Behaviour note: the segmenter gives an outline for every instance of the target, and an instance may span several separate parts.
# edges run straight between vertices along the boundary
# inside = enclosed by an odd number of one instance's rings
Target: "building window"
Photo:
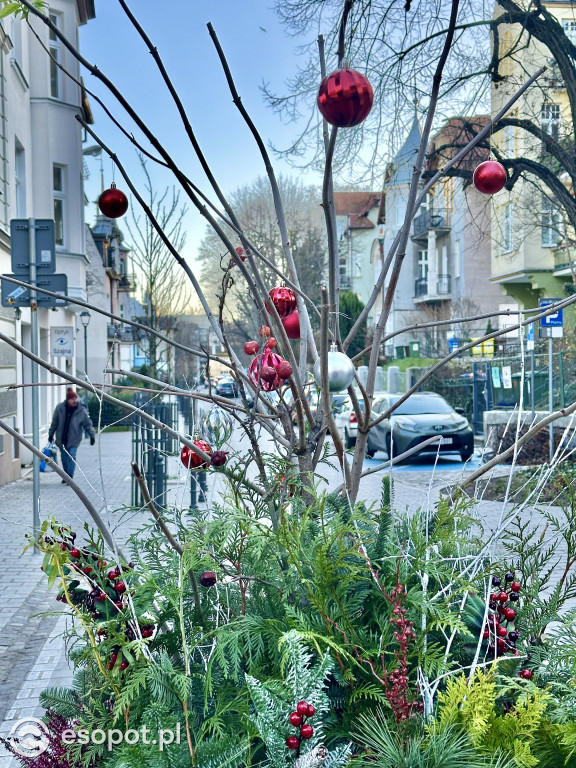
[[[65,246],[65,178],[64,167],[59,165],[53,165],[53,188],[54,210],[55,234],[55,241],[56,245]]]
[[[503,233],[502,246],[502,253],[506,253],[513,250],[513,203],[509,203],[504,206],[503,228],[502,235]]]
[[[563,20],[562,23],[563,28],[566,35],[572,43],[576,45],[576,21],[572,20]]]
[[[18,19],[13,19],[11,26],[11,38],[13,46],[12,51],[12,59],[22,71],[22,22]]]
[[[560,241],[563,227],[563,219],[560,211],[552,202],[548,196],[542,195],[542,214],[541,237],[541,244],[545,247],[556,247]]]
[[[427,279],[428,273],[428,249],[418,250],[418,279]]]
[[[541,128],[557,141],[559,140],[561,123],[560,106],[556,104],[546,103],[542,105],[541,116]]]
[[[25,152],[24,148],[16,138],[15,141],[15,171],[14,175],[15,179],[15,186],[16,218],[26,218],[26,184],[25,161]]]
[[[61,44],[59,39],[54,31],[50,28],[49,33],[49,51],[51,56],[50,61],[50,95],[54,98],[61,99],[61,73],[58,65],[61,61]],[[50,21],[60,30],[61,23],[59,14],[50,13]]]

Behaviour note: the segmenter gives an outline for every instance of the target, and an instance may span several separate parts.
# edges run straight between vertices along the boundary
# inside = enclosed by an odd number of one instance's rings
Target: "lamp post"
[[[80,313],[80,319],[84,328],[84,340],[85,372],[86,380],[88,380],[87,361],[87,328],[90,322],[91,316],[90,312],[86,310]]]

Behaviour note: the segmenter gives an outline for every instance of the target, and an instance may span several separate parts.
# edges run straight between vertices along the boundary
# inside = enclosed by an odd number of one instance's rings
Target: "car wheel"
[[[468,461],[474,454],[474,451],[468,450],[464,450],[460,452],[461,460],[464,462]]]

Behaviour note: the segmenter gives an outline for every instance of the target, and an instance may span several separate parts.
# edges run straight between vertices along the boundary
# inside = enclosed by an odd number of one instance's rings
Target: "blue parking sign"
[[[559,309],[558,311],[540,319],[540,326],[543,328],[563,327],[563,310]],[[541,298],[539,301],[539,307],[542,309],[552,304],[562,301],[560,298]]]

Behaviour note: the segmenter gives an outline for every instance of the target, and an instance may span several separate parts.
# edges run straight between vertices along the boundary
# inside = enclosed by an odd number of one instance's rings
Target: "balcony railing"
[[[415,282],[415,297],[417,298],[428,295],[428,282],[427,278],[418,278]]]
[[[445,211],[436,212],[432,211],[424,211],[415,218],[413,224],[413,237],[421,236],[425,234],[431,229],[450,230],[449,217]]]
[[[437,277],[436,293],[439,295],[450,294],[451,290],[451,276],[439,274]]]
[[[345,289],[350,289],[352,286],[352,280],[350,276],[346,275],[341,275],[340,278],[340,288]]]
[[[123,326],[119,324],[108,323],[107,328],[107,337],[110,339],[115,339],[118,341],[127,342],[131,343],[135,341],[134,330],[131,326]]]
[[[570,258],[571,255],[568,249],[564,248],[560,248],[555,251],[554,256],[554,269],[563,269],[570,268],[570,262],[572,259],[572,265],[576,267],[576,260]]]
[[[430,283],[428,277],[424,278],[419,278],[415,280],[415,285],[414,294],[415,298],[424,298],[422,297],[436,298],[449,295],[451,292],[451,275],[438,274],[437,276],[435,285]]]
[[[131,274],[123,274],[118,283],[118,290],[121,291],[128,292],[134,290],[135,286],[135,275]]]

